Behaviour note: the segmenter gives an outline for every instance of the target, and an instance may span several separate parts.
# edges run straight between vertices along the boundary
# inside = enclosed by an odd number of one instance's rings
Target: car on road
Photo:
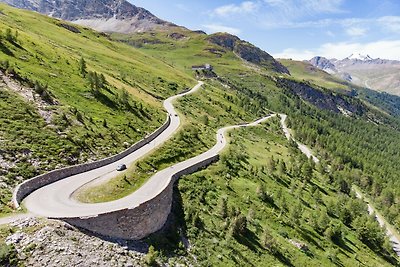
[[[126,165],[125,164],[121,164],[117,166],[116,170],[118,171],[122,171],[127,169]]]

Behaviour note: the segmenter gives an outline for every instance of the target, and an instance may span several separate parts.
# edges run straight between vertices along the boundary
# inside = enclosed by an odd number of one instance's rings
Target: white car
[[[122,171],[127,169],[126,165],[125,164],[121,164],[117,166],[116,170],[118,171]]]

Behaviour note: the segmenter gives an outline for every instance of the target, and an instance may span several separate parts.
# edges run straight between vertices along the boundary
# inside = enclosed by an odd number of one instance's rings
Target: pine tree
[[[218,208],[218,212],[219,216],[220,216],[225,219],[228,215],[228,211],[227,200],[225,197],[221,197],[220,200],[220,202]]]
[[[236,237],[240,236],[245,234],[247,230],[247,218],[245,217],[241,214],[240,214],[236,217],[235,217],[232,223],[230,228],[230,232],[231,236]]]
[[[12,33],[11,29],[9,28],[7,28],[5,32],[5,39],[9,42],[13,42],[15,41],[15,37]]]
[[[87,68],[85,59],[82,56],[79,62],[79,72],[82,77],[86,77],[87,72]]]
[[[273,158],[272,156],[267,162],[267,166],[270,172],[275,172],[276,168],[276,163],[274,159]]]
[[[278,245],[275,239],[267,228],[264,228],[262,237],[261,238],[261,243],[264,248],[273,254],[277,252],[278,246]]]

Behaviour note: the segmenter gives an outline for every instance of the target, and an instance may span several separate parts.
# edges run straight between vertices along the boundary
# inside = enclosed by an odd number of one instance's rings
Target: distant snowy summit
[[[368,55],[363,55],[360,53],[354,53],[349,56],[350,57],[348,57],[344,59],[353,60],[367,61],[371,61],[374,59],[372,58]]]

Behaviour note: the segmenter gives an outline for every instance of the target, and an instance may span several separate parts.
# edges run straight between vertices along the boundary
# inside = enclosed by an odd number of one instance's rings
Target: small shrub
[[[156,260],[158,256],[158,252],[156,251],[152,245],[151,245],[147,254],[145,257],[145,263],[149,266],[156,266],[158,265]]]

